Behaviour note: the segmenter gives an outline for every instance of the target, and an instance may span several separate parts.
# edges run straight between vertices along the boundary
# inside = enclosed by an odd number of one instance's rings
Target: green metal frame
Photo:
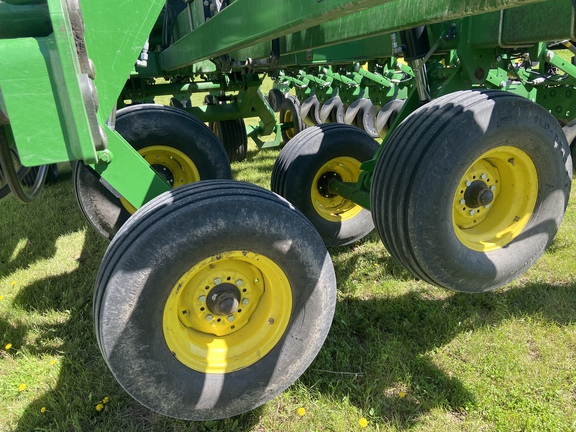
[[[174,30],[177,40],[163,51],[151,53],[148,67],[136,67],[141,77],[188,76],[190,81],[181,85],[175,82],[160,86],[144,86],[146,97],[164,92],[187,94],[196,91],[238,92],[232,104],[188,108],[191,113],[206,121],[258,116],[262,123],[248,132],[260,145],[259,136],[280,132],[281,128],[259,90],[260,80],[257,70],[267,71],[282,67],[304,67],[379,60],[390,61],[395,55],[390,43],[390,33],[428,24],[437,51],[431,59],[442,59],[429,72],[434,96],[477,85],[498,86],[509,72],[502,60],[495,60],[498,51],[505,55],[507,47],[518,44],[535,46],[542,40],[572,38],[574,27],[571,1],[487,0],[481,2],[444,0],[423,3],[417,0],[352,0],[314,1],[295,0],[277,3],[273,9],[266,0],[237,0],[208,21],[196,16],[192,22],[183,13]],[[55,32],[44,26],[38,35],[30,24],[17,30],[14,25],[0,33],[0,110],[8,115],[15,145],[25,165],[36,165],[73,160],[85,160],[118,192],[137,208],[169,187],[106,122],[113,110],[147,38],[158,23],[164,2],[160,0],[143,2],[81,1],[86,30],[85,39],[88,55],[96,67],[97,100],[87,92],[87,78],[79,63],[69,18],[62,0],[48,0],[49,17]],[[414,93],[408,94],[409,85],[392,84],[395,71],[390,76],[357,67],[343,74],[329,69],[321,76],[306,69],[302,75],[291,75],[293,82],[308,82],[300,93],[309,95],[314,82],[328,84],[330,89],[318,95],[324,98],[337,92],[349,98],[371,95],[381,104],[395,97],[408,97],[396,124],[418,105]],[[552,90],[521,85],[507,90],[520,92],[555,110],[559,107],[565,121],[572,119],[576,111]],[[2,4],[0,23],[17,13],[35,22],[47,10],[42,4],[32,10]],[[369,208],[367,197],[372,161],[362,165],[366,172],[349,196]],[[556,25],[551,29],[535,26],[535,19],[542,16],[554,17]],[[242,80],[232,84],[224,79],[232,66],[242,72]],[[556,59],[550,62],[573,78],[573,67]],[[107,134],[107,150],[101,150],[99,127]],[[262,61],[248,62],[248,56],[270,52]],[[457,28],[458,37],[447,37],[454,24]],[[194,80],[199,73],[208,76],[204,83]],[[95,122],[92,103],[100,104]],[[341,187],[340,193],[348,195],[349,187]],[[410,67],[398,65],[406,75]],[[450,63],[457,58],[460,64]]]

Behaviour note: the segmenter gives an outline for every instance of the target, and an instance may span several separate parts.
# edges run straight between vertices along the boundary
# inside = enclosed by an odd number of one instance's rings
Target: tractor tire
[[[392,134],[379,157],[373,174],[371,192],[371,207],[375,225],[382,241],[392,256],[417,277],[434,285],[464,292],[481,292],[493,290],[512,281],[531,267],[552,241],[563,218],[570,193],[572,168],[566,139],[558,123],[545,109],[524,98],[502,91],[460,91],[439,98],[419,108],[404,120]]]
[[[359,129],[351,126],[333,123],[310,127],[297,135],[281,151],[273,168],[271,183],[271,189],[288,200],[308,218],[316,228],[327,246],[341,246],[357,241],[372,231],[374,227],[369,211],[350,201],[328,191],[329,181],[334,178],[344,182],[356,182],[361,174],[360,165],[374,156],[379,147],[376,141]]]
[[[94,323],[99,346],[107,364],[120,385],[140,403],[161,414],[187,420],[211,420],[231,417],[258,407],[281,393],[305,371],[321,348],[330,328],[336,301],[336,281],[330,256],[313,226],[284,199],[259,187],[239,182],[215,180],[191,184],[166,192],[147,203],[119,231],[107,250],[98,273],[94,298]]]
[[[283,127],[281,133],[284,145],[285,144],[305,128],[305,126],[300,115],[299,110],[300,103],[296,97],[292,96],[287,96],[282,103],[279,113],[279,118],[281,123],[290,125],[287,129]]]
[[[248,139],[244,119],[237,119],[233,120],[210,122],[209,127],[220,140],[222,143],[230,161],[231,162],[242,161],[247,157]]]
[[[116,123],[116,131],[144,157],[150,164],[173,188],[197,181],[209,179],[228,179],[232,177],[229,160],[221,143],[204,123],[186,112],[176,108],[158,105],[142,104],[123,108],[117,112]],[[101,236],[110,240],[136,209],[121,197],[91,169],[78,161],[73,170],[74,187],[78,203],[87,220]]]

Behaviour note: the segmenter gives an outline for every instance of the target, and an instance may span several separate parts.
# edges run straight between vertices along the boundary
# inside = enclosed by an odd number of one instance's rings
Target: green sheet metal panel
[[[325,46],[427,24],[444,21],[487,12],[541,2],[543,0],[497,0],[467,1],[439,0],[432,2],[423,2],[419,0],[396,0],[391,2],[384,0],[346,0],[314,2],[299,0],[277,2],[272,6],[268,0],[238,0],[222,12],[181,39],[162,53],[161,62],[164,70],[177,69],[208,58],[230,53],[273,38],[286,36],[283,53],[303,51],[311,48]]]
[[[525,47],[534,45],[542,41],[558,41],[567,39],[574,40],[575,36],[575,17],[572,2],[568,0],[554,0],[540,4],[536,4],[468,18],[470,29],[468,45],[479,48],[505,47]]]

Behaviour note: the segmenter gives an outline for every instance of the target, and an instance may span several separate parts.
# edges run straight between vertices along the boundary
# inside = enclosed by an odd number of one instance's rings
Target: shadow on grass
[[[343,300],[339,302],[330,334],[317,359],[299,381],[305,386],[338,401],[347,397],[354,406],[372,408],[374,416],[381,417],[401,429],[411,428],[418,422],[418,418],[436,408],[458,413],[476,402],[459,378],[439,369],[426,354],[444,346],[461,333],[496,324],[513,317],[534,316],[558,325],[573,324],[576,307],[576,282],[562,285],[530,284],[520,287],[480,295],[453,294],[444,299],[436,299],[419,292],[412,292],[394,297],[365,300]],[[263,410],[259,409],[234,418],[209,422],[191,422],[169,419],[146,409],[129,397],[112,376],[99,352],[92,325],[92,292],[97,270],[107,244],[88,227],[77,270],[70,273],[44,279],[21,289],[14,302],[15,306],[33,313],[57,311],[68,314],[66,321],[37,328],[39,344],[28,347],[32,355],[62,358],[56,387],[40,395],[26,408],[19,421],[17,431],[46,430],[199,431],[248,430],[258,423]],[[70,213],[70,206],[76,206],[74,199],[62,194],[62,211],[66,216],[65,222],[33,216],[25,229],[34,234],[54,225],[47,235],[53,245],[60,235],[86,227],[79,210]],[[28,330],[28,323],[10,329],[16,349]],[[19,253],[10,263],[12,270],[28,265],[34,260],[24,253]],[[386,261],[385,272],[401,271],[392,259]],[[48,248],[42,255],[33,254],[34,259],[53,257],[54,251]],[[111,400],[100,413],[94,408],[105,397]],[[62,341],[57,349],[41,341]],[[49,203],[39,204],[39,214],[43,215],[42,205],[55,205],[53,198]],[[348,264],[353,268],[358,257],[351,257]],[[409,384],[409,388],[398,387],[400,382]],[[9,327],[8,323],[0,321],[0,327]],[[41,407],[47,407],[47,413],[40,414]],[[10,274],[3,266],[2,275]],[[13,249],[17,242],[7,245]]]
[[[445,299],[434,299],[424,293],[412,292],[392,298],[363,300],[344,299],[338,303],[334,321],[328,339],[316,360],[300,380],[303,385],[334,400],[348,400],[354,405],[398,429],[409,429],[417,425],[422,416],[437,408],[453,413],[457,417],[476,404],[474,397],[457,377],[437,367],[428,354],[446,345],[459,334],[480,328],[493,326],[507,320],[529,316],[561,326],[572,324],[575,320],[576,300],[576,282],[564,285],[529,284],[522,287],[475,295],[456,293]]]
[[[39,199],[25,206],[10,196],[0,200],[0,265],[0,279],[20,268],[25,268],[40,260],[52,258],[56,252],[56,241],[62,235],[80,230],[84,225],[83,219],[76,217],[67,217],[71,208],[77,207],[75,197],[70,180],[71,175],[69,171],[60,176],[63,181],[57,185],[46,187]]]
[[[191,422],[167,418],[144,407],[130,397],[115,380],[102,358],[94,335],[92,305],[93,288],[100,262],[108,243],[97,235],[84,221],[79,209],[74,213],[68,208],[65,213],[71,216],[67,226],[87,230],[81,254],[78,258],[79,265],[77,269],[69,273],[43,279],[21,288],[13,303],[15,307],[31,313],[58,312],[66,314],[67,318],[56,324],[39,326],[34,330],[38,335],[35,344],[25,346],[31,355],[41,358],[61,358],[58,380],[54,388],[38,395],[37,399],[26,408],[18,422],[17,431],[28,432],[34,430],[133,431],[199,431],[248,430],[258,421],[261,414],[260,409],[232,418],[219,421]],[[16,350],[30,329],[26,324],[15,329],[2,321],[0,326],[8,329]],[[19,256],[13,260],[15,268],[28,265],[28,256]],[[34,230],[40,230],[46,221],[36,217]],[[101,411],[97,411],[96,407],[106,396],[109,400]],[[58,230],[53,233],[54,241],[67,231]],[[49,251],[44,256],[49,259],[54,253]],[[41,413],[43,406],[47,411]]]

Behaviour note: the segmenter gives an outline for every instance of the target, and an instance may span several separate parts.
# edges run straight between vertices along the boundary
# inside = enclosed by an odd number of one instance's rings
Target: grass
[[[517,281],[494,293],[468,295],[437,289],[415,279],[389,256],[374,232],[356,244],[331,250],[338,280],[338,305],[328,339],[313,364],[287,391],[265,405],[243,415],[221,421],[188,422],[161,417],[133,401],[112,377],[99,352],[92,328],[92,289],[99,263],[107,244],[88,227],[76,205],[69,171],[56,184],[47,186],[39,200],[26,207],[7,197],[0,204],[0,431],[226,431],[231,430],[274,431],[342,431],[363,430],[358,420],[367,419],[367,430],[389,431],[502,430],[568,431],[576,429],[576,212],[574,191],[564,222],[552,246],[531,270]],[[252,148],[246,161],[233,164],[234,177],[268,187],[271,169],[278,152],[274,149],[258,152]]]

